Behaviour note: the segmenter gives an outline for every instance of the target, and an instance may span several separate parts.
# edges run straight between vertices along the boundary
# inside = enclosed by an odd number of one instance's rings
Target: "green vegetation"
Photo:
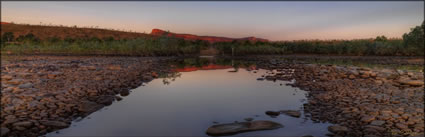
[[[222,42],[212,44],[205,41],[188,41],[181,39],[164,36],[160,37],[141,37],[129,39],[114,39],[114,37],[102,37],[104,38],[92,37],[76,38],[66,37],[62,39],[57,37],[52,37],[42,40],[33,34],[30,33],[16,37],[12,32],[6,32],[2,34],[1,46],[1,50],[10,52],[16,54],[88,54],[111,55],[129,55],[154,56],[196,55],[202,50],[210,47],[214,47],[222,54],[232,55],[232,48],[235,55],[270,54],[314,54],[337,55],[393,55],[420,56],[424,56],[424,24],[411,29],[411,32],[404,34],[402,39],[389,39],[384,36],[379,36],[374,39],[340,40],[305,40],[293,41],[271,42],[255,42],[244,41]]]

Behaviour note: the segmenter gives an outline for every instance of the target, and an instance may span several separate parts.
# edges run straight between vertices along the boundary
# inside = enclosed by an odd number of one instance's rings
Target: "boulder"
[[[104,105],[93,102],[89,101],[83,101],[79,107],[78,110],[84,113],[83,115],[89,115],[89,114],[98,110],[104,107],[102,106]]]
[[[40,121],[41,123],[42,124],[46,126],[57,128],[64,128],[69,127],[69,124],[65,123],[66,122],[54,121]]]
[[[244,132],[254,131],[263,130],[269,130],[281,128],[284,126],[280,124],[275,122],[269,121],[257,120],[259,121],[244,122],[232,123],[224,124],[214,125],[208,128],[206,132],[207,134],[213,136],[232,135]]]
[[[293,110],[281,110],[280,112],[286,115],[289,115],[290,116],[299,118],[301,116],[301,112]]]
[[[341,133],[348,132],[348,128],[344,126],[336,125],[332,125],[334,126],[329,126],[328,129],[330,132],[335,133]]]
[[[412,80],[406,79],[402,79],[398,81],[400,84],[408,85],[413,86],[420,86],[424,85],[424,82],[420,80]]]
[[[271,111],[267,111],[264,113],[270,116],[278,116],[280,113],[281,112]]]
[[[1,137],[5,136],[11,131],[9,129],[5,127],[1,127],[0,133],[1,131]]]

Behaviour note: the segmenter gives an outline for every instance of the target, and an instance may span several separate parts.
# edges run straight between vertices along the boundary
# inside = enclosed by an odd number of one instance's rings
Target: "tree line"
[[[166,35],[158,37],[143,37],[132,39],[114,39],[113,37],[99,38],[95,37],[75,38],[68,37],[61,39],[57,37],[53,37],[41,40],[31,33],[15,37],[12,32],[6,32],[1,35],[1,45],[2,51],[9,51],[17,53],[54,53],[87,54],[105,54],[128,55],[155,56],[196,55],[202,50],[213,47],[223,54],[232,54],[232,48],[235,55],[270,54],[315,54],[338,55],[383,55],[424,56],[424,21],[421,25],[411,28],[410,32],[404,34],[401,39],[389,39],[384,36],[378,36],[374,39],[335,40],[303,40],[291,41],[269,42],[261,42],[239,41],[210,43],[206,41],[197,40],[195,41],[190,41],[178,38],[168,37]]]

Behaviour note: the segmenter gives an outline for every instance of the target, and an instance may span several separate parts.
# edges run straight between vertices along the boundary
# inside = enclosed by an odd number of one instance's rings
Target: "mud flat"
[[[55,56],[29,56],[25,57],[17,57],[13,59],[2,62],[1,70],[1,136],[35,136],[44,134],[59,129],[68,127],[73,119],[80,116],[85,116],[115,101],[123,99],[117,95],[125,96],[129,94],[129,89],[135,88],[141,85],[142,83],[147,82],[164,73],[168,73],[166,65],[164,66],[160,58],[117,57],[95,57]]]

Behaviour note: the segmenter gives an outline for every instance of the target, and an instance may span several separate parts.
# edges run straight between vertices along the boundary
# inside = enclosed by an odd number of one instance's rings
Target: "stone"
[[[286,115],[299,118],[301,116],[301,112],[293,110],[281,110],[280,112]]]
[[[252,118],[245,118],[244,120],[248,121],[252,121],[254,119]]]
[[[367,123],[371,122],[371,121],[375,120],[375,117],[373,116],[365,116],[361,118],[361,121]]]
[[[1,133],[1,137],[5,136],[11,131],[6,127],[1,127],[0,131]]]
[[[1,80],[7,80],[5,81],[10,80],[13,78],[13,77],[9,75],[2,75],[1,78]]]
[[[30,121],[22,121],[24,122],[19,122],[13,123],[13,126],[18,127],[18,126],[21,127],[28,127],[32,126],[33,123]]]
[[[24,81],[21,79],[14,79],[6,82],[7,84],[18,85],[22,83]]]
[[[258,120],[260,121],[243,122],[233,123],[224,124],[214,125],[208,128],[206,132],[207,134],[213,136],[232,135],[244,132],[254,131],[263,130],[271,130],[281,128],[284,126],[280,124],[275,122],[262,120]]]
[[[409,127],[407,125],[400,123],[396,123],[395,125],[398,129],[403,130],[401,129],[406,129]]]
[[[78,109],[79,111],[84,112],[84,115],[87,115],[100,109],[103,108],[103,105],[95,103],[96,102],[87,101],[83,101],[80,105]]]
[[[375,120],[373,121],[369,124],[376,126],[381,126],[386,123],[384,122],[386,121],[379,120]]]
[[[100,96],[97,100],[96,102],[104,105],[111,105],[112,103],[115,99],[115,97],[114,96],[110,96],[104,95],[106,96]]]
[[[347,127],[338,125],[332,125],[334,126],[329,126],[328,129],[330,132],[335,133],[341,133],[348,132],[349,131]]]
[[[54,121],[40,121],[41,123],[42,124],[49,127],[60,128],[64,128],[69,127],[69,124],[65,123],[66,122]]]
[[[257,78],[257,80],[262,81],[265,79],[263,78]]]
[[[418,80],[413,80],[404,79],[397,81],[401,84],[413,86],[420,86],[424,85],[424,81]]]
[[[109,65],[107,69],[112,70],[121,70],[121,66],[115,65],[111,65],[110,67]]]
[[[128,96],[129,94],[129,90],[122,90],[120,93],[121,96]]]
[[[271,111],[266,111],[265,114],[272,116],[278,116],[280,113],[281,112]]]
[[[33,86],[33,84],[31,83],[27,83],[23,84],[20,84],[18,87],[22,89],[32,88]]]
[[[351,79],[355,79],[356,77],[355,76],[351,74],[351,76],[350,74],[348,78]]]

